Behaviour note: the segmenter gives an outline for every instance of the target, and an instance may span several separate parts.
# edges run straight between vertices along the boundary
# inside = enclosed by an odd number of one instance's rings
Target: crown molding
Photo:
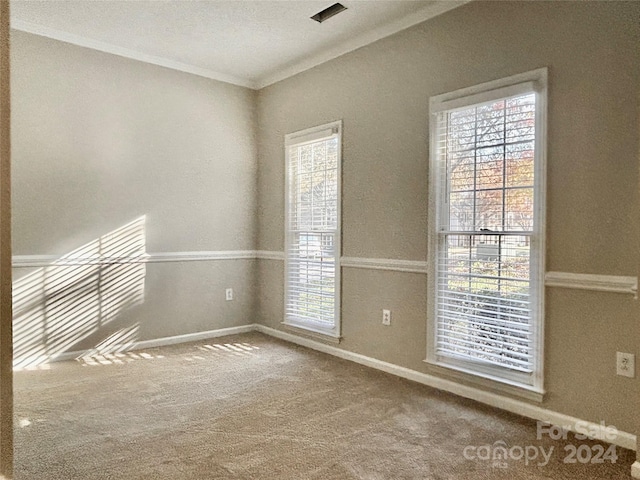
[[[11,20],[11,29],[21,31],[91,49],[171,69],[203,77],[252,89],[256,89],[256,82],[243,78],[218,72],[204,68],[186,64],[162,57],[158,57],[108,43],[92,39],[33,23],[19,20]]]
[[[369,44],[447,12],[474,0],[452,0],[445,2],[434,2],[420,10],[390,23],[377,28],[333,47],[321,51],[304,59],[257,79],[256,86],[258,90],[307,70]]]
[[[161,57],[148,54],[34,23],[18,20],[11,20],[11,29],[25,32],[79,46],[195,75],[256,90],[260,89],[312,68],[333,59],[427,20],[474,0],[451,0],[446,2],[441,1],[429,3],[425,8],[349,40],[338,45],[321,51],[304,59],[277,70],[273,73],[254,79],[249,79],[223,73]]]

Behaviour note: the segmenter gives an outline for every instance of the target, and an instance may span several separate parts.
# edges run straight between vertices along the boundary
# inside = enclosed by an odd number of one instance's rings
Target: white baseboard
[[[346,350],[308,338],[257,324],[249,324],[241,326],[206,331],[131,343],[128,350],[137,350],[190,342],[255,331],[347,360],[441,390],[445,391],[523,416],[565,428],[576,432],[578,427],[583,431],[602,432],[601,425],[540,407],[532,404],[475,388],[442,378],[420,372]],[[636,450],[636,436],[630,433],[619,431],[617,437],[611,441],[600,437],[596,438],[630,450]],[[87,355],[89,351],[67,352],[47,359],[49,362],[71,360]],[[640,462],[635,462],[632,468],[632,477],[640,479]]]
[[[634,478],[640,479],[640,461],[636,461],[632,466],[631,471],[631,476]]]
[[[115,345],[111,347],[115,351],[132,351],[197,341],[255,331],[255,326],[251,324],[246,325],[193,333],[136,342],[132,342],[125,345]],[[17,371],[21,369],[20,365],[38,365],[46,363],[57,362],[72,360],[87,356],[96,355],[95,350],[90,349],[81,351],[64,352],[56,355],[14,359],[14,365],[19,365],[13,369]]]
[[[180,335],[169,337],[165,337],[158,339],[135,342],[131,349],[136,350],[191,342],[230,335],[245,333],[256,330],[253,324],[240,326],[225,328],[207,331]]]
[[[560,426],[575,432],[577,426],[583,431],[601,432],[603,428],[598,424],[582,420],[578,418],[556,412],[534,405],[514,399],[489,392],[386,362],[342,349],[310,339],[301,337],[261,325],[255,325],[256,330],[265,334],[363,365],[423,384],[437,389],[445,391],[536,420],[544,421],[550,424]],[[636,450],[636,435],[619,431],[617,437],[612,441],[601,438],[597,438],[630,450]]]

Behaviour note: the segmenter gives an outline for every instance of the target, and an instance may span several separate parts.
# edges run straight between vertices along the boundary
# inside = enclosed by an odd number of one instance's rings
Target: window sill
[[[333,333],[319,330],[309,326],[304,326],[285,322],[281,322],[281,325],[287,330],[293,333],[312,339],[328,343],[337,344],[341,342],[342,337]]]
[[[538,403],[542,403],[544,399],[544,390],[531,386],[518,383],[484,373],[474,371],[460,367],[426,359],[424,362],[428,364],[432,373],[461,384],[477,387],[491,392],[527,400]]]

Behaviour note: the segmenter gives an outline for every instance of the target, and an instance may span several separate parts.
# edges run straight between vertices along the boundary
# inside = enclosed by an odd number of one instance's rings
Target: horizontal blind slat
[[[339,138],[337,126],[326,129],[315,129],[302,135],[289,135],[287,144],[288,160],[288,203],[286,263],[286,285],[285,316],[290,321],[331,326],[335,325],[336,305],[335,293],[337,266],[336,243],[339,239],[338,210],[338,179],[339,171],[338,144]]]
[[[489,362],[491,359],[516,364],[524,367],[528,366],[528,351],[522,352],[518,352],[513,349],[530,350],[526,347],[514,346],[507,342],[501,342],[497,341],[490,344],[484,345],[479,350],[476,340],[467,340],[458,336],[440,332],[441,344],[450,349],[456,349],[462,352],[466,352],[468,355],[477,354],[479,358],[488,357]]]
[[[442,347],[437,351],[441,355],[447,355],[453,358],[458,359],[462,358],[474,362],[480,360],[476,355],[470,354],[466,352],[460,352],[446,347]],[[527,366],[520,366],[515,364],[508,367],[513,370],[518,371],[525,373],[531,373],[532,369]],[[488,361],[485,359],[481,359],[487,364],[493,365],[502,366],[500,362]]]
[[[530,251],[533,238],[533,152],[535,136],[535,94],[530,92],[532,83],[503,89],[504,97],[492,93],[475,96],[481,104],[469,105],[470,98],[452,100],[437,104],[435,150],[441,164],[440,175],[445,186],[440,203],[444,210],[438,232],[435,291],[436,297],[436,350],[439,354],[523,372],[533,371],[533,338],[530,295]]]

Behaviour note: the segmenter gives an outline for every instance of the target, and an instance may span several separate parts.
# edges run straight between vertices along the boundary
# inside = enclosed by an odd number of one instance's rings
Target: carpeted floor
[[[607,454],[603,463],[563,463],[573,447],[581,447],[582,460],[597,455],[601,444],[606,455],[609,444],[575,439],[570,433],[565,443],[536,438],[536,422],[335,358],[255,333],[87,360],[55,363],[47,369],[15,373],[16,450],[16,478],[20,480],[185,479],[370,480],[457,479],[628,479],[634,453],[617,447],[615,464]],[[505,445],[511,453],[503,463],[484,459]],[[549,460],[545,462],[541,447]]]

